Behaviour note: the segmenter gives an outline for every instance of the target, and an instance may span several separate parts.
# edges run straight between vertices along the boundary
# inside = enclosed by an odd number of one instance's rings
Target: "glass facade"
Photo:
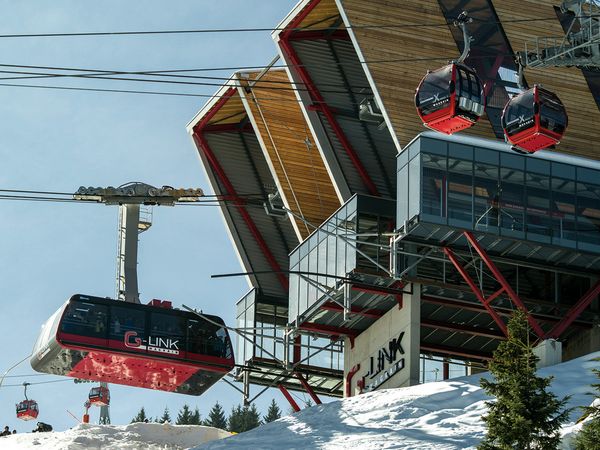
[[[434,223],[590,252],[600,253],[600,170],[501,150],[457,143],[429,137],[421,137],[412,142],[398,157],[398,191],[397,228],[401,228],[407,220]]]
[[[282,306],[264,302],[269,299],[264,297],[254,289],[237,302],[237,327],[245,329],[247,340],[238,335],[237,342],[236,360],[240,365],[257,357],[272,361],[273,356],[282,361],[284,357],[283,333],[288,319],[287,308]],[[295,354],[301,360],[303,365],[336,370],[343,370],[343,345],[341,341],[332,344],[327,350],[318,351],[332,343],[329,339],[311,337],[303,335],[301,338],[299,351],[294,352],[294,345],[290,344],[289,354],[291,359]]]
[[[370,274],[384,273],[389,264],[389,236],[383,235],[392,231],[394,226],[395,201],[391,200],[361,195],[355,195],[290,254],[290,271],[299,273],[290,273],[290,286],[289,321],[294,322],[316,303],[336,291],[344,283],[341,279],[356,271],[364,271]]]

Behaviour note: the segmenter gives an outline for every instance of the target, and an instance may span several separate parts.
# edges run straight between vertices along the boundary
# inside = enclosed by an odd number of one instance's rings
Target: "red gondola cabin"
[[[233,350],[229,336],[222,319],[204,313],[201,317],[191,312],[170,308],[169,302],[154,301],[149,306],[90,296],[74,295],[43,326],[30,361],[33,369],[42,372],[101,382],[113,383],[192,395],[200,395],[234,368]]]
[[[428,73],[422,80],[417,89],[415,97],[415,104],[418,113],[425,126],[439,132],[450,134],[466,129],[474,125],[483,114],[485,107],[485,98],[482,83],[474,71],[466,66],[456,63],[452,63],[442,68]]]
[[[39,416],[39,411],[37,402],[33,400],[24,400],[16,405],[16,410],[17,418],[26,421],[35,419]]]
[[[88,397],[90,405],[103,406],[108,406],[110,403],[110,393],[108,388],[104,386],[94,387],[90,390]]]
[[[558,144],[566,131],[568,120],[566,110],[559,98],[553,93],[536,85],[532,88],[512,98],[505,106],[502,117],[502,124],[507,141],[519,149],[530,153]]]

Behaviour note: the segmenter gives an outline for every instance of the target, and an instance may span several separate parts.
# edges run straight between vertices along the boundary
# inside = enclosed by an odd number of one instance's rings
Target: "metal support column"
[[[139,297],[137,271],[138,253],[138,239],[140,219],[140,204],[124,204],[119,206],[119,232],[118,257],[117,264],[118,268],[117,283],[117,296],[119,300],[134,303],[140,303]]]

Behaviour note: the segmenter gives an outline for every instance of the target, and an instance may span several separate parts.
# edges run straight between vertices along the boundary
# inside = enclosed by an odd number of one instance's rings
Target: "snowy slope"
[[[289,449],[366,450],[380,449],[459,450],[474,448],[484,435],[484,427],[480,418],[486,411],[484,402],[488,399],[479,386],[480,374],[444,382],[431,383],[407,388],[378,391],[323,405],[313,407],[259,428],[221,441],[217,441],[198,446],[196,450]],[[600,352],[538,371],[543,376],[555,375],[552,390],[559,396],[572,395],[569,406],[589,405],[592,400],[590,384],[597,381],[590,369],[600,367],[599,363],[590,360],[600,356]],[[574,421],[582,414],[576,410],[570,418]],[[571,424],[564,429],[572,428]]]
[[[178,425],[147,423],[136,423],[122,426],[112,425],[101,426],[99,425],[81,424],[70,430],[64,432],[34,433],[18,434],[6,437],[0,437],[0,450],[20,450],[25,449],[48,450],[86,450],[90,449],[113,450],[175,450],[186,449],[213,440],[231,436],[228,432],[210,427],[187,425]]]
[[[220,449],[243,450],[263,450],[321,449],[334,450],[415,449],[456,450],[473,449],[484,435],[484,429],[481,419],[487,398],[479,386],[480,374],[444,382],[431,383],[403,389],[382,390],[310,408],[248,432],[225,438],[229,433],[208,427],[149,424],[134,424],[123,426],[80,425],[67,432],[22,434],[0,439],[0,449],[62,449],[142,450],[177,449],[216,450]],[[600,363],[591,360],[600,357],[600,352],[539,371],[542,376],[554,375],[553,391],[559,396],[572,395],[569,406],[589,405],[592,401],[590,384],[598,381],[590,369],[600,367]],[[564,427],[568,442],[578,426],[572,423]],[[582,414],[576,410],[571,418],[573,422]],[[570,448],[565,441],[565,449]]]

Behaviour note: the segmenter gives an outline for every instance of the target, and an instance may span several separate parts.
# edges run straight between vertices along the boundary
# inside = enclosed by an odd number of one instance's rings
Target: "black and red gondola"
[[[564,106],[556,94],[535,84],[534,87],[525,91],[509,100],[504,109],[502,116],[502,125],[507,141],[516,147],[515,150],[527,153],[532,153],[558,144],[565,133],[568,123],[568,117]]]
[[[23,383],[24,389],[24,395],[25,399],[17,404],[16,405],[16,412],[17,418],[25,421],[32,420],[37,418],[39,414],[39,410],[37,402],[35,400],[31,400],[27,398],[27,387],[30,383]]]
[[[418,114],[426,127],[447,134],[451,134],[473,126],[483,114],[485,109],[485,97],[483,84],[474,70],[462,63],[469,55],[471,38],[467,32],[466,25],[471,20],[464,11],[453,24],[462,29],[464,38],[464,49],[459,59],[441,68],[427,73],[417,88],[415,96],[415,104]]]
[[[227,329],[219,317],[174,309],[169,302],[154,300],[149,304],[145,305],[83,295],[74,295],[44,324],[30,361],[35,371],[95,381],[133,386],[192,395],[200,395],[234,368],[233,350]]]
[[[88,398],[90,405],[101,406],[108,406],[110,403],[110,392],[107,386],[98,386],[90,389],[88,396]]]

